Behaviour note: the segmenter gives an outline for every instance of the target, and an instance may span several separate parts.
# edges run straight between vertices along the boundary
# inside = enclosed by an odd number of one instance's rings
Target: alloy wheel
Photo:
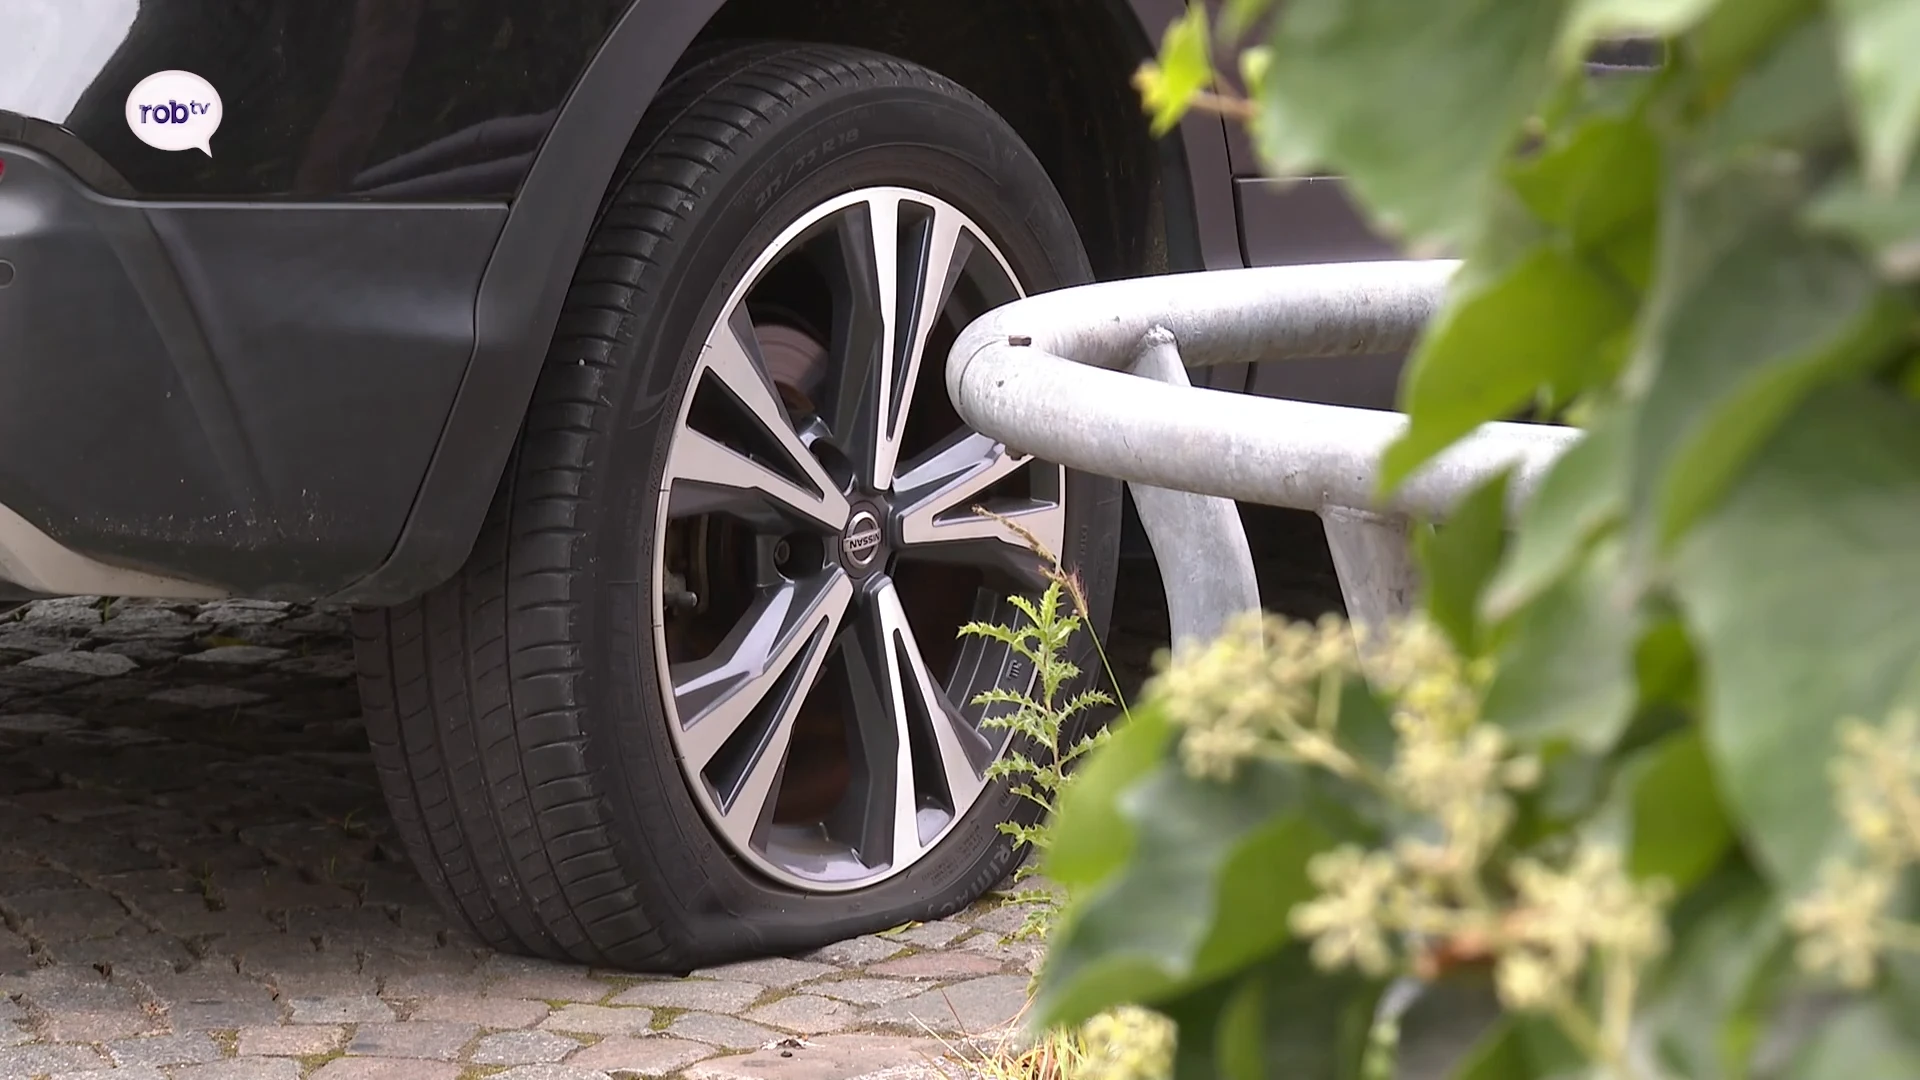
[[[941,368],[954,335],[977,315],[1023,294],[1013,270],[983,231],[959,209],[924,192],[889,186],[849,192],[812,209],[771,242],[741,277],[704,340],[662,477],[651,607],[666,715],[685,777],[710,825],[739,857],[774,880],[811,891],[856,890],[897,874],[929,853],[989,788],[988,766],[1007,750],[1008,733],[982,722],[1007,706],[975,703],[987,691],[1027,692],[1037,675],[1026,660],[995,643],[955,637],[963,621],[1015,621],[1008,596],[1038,592],[1045,580],[1032,544],[1060,552],[1066,531],[1065,473],[964,428],[946,400]]]

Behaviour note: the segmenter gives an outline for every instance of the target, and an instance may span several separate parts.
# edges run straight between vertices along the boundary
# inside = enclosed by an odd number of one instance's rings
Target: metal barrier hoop
[[[1440,304],[1455,261],[1411,260],[1201,272],[1087,285],[1024,298],[989,312],[965,328],[948,355],[947,385],[958,414],[975,429],[1028,455],[1128,482],[1161,569],[1175,645],[1213,638],[1237,614],[1261,607],[1249,547],[1233,499],[1312,511],[1323,521],[1349,616],[1365,625],[1409,609],[1416,585],[1407,532],[1410,518],[1441,519],[1465,493],[1510,467],[1509,512],[1524,503],[1552,463],[1581,435],[1577,428],[1489,422],[1422,467],[1383,505],[1376,500],[1379,457],[1407,426],[1402,413],[1262,398],[1190,386],[1185,369],[1219,364],[1375,353],[1408,347]]]

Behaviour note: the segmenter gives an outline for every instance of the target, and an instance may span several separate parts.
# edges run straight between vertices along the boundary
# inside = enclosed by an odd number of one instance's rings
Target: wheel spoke
[[[901,473],[896,485],[903,557],[986,566],[1012,573],[1026,584],[1038,584],[1044,563],[1032,550],[1027,540],[1001,521],[974,511],[987,489],[1026,468],[1052,471],[1034,486],[1043,497],[989,500],[995,513],[1025,530],[1054,556],[1062,554],[1066,528],[1064,507],[1057,498],[1059,483],[1057,467],[1012,454],[1003,445],[981,434],[962,432]]]
[[[835,531],[844,526],[850,512],[845,496],[796,433],[793,424],[757,357],[757,345],[743,305],[709,338],[703,356],[706,368],[725,389],[742,414],[756,425],[757,441],[778,454],[791,472],[785,473],[688,426],[677,436],[668,466],[668,482],[683,481],[692,487],[685,491],[675,489],[669,515],[677,517],[726,509],[743,510],[757,501]]]
[[[829,411],[829,425],[847,445],[863,480],[882,491],[893,485],[901,438],[930,337],[974,246],[962,216],[947,206],[917,203],[890,192],[878,192],[865,199],[858,210],[845,215],[840,229],[849,282],[845,332],[835,344],[840,358],[840,376]]]
[[[927,344],[973,248],[959,213],[939,205],[905,232],[898,262],[901,288],[898,305],[904,320],[889,395],[880,416],[879,454],[874,470],[874,486],[883,491],[894,486],[901,437],[923,366]]]
[[[888,629],[893,645],[886,689],[890,707],[899,725],[920,725],[922,735],[931,733],[938,781],[944,788],[946,806],[956,818],[970,808],[986,785],[982,773],[993,755],[990,743],[965,720],[925,661],[908,621],[897,590],[889,581],[875,591],[872,599],[880,624]],[[896,825],[895,846],[896,858],[902,850],[902,837]],[[921,839],[916,835],[907,838],[917,851]]]
[[[938,678],[927,666],[893,583],[883,580],[870,587],[868,602],[860,620],[860,647],[878,690],[865,709],[856,707],[856,724],[866,745],[874,752],[870,761],[870,817],[878,827],[869,830],[869,849],[861,853],[870,865],[903,865],[916,859],[932,837],[924,836],[919,817],[924,809],[937,809],[957,819],[977,800],[987,783],[983,775],[995,749],[957,710]]]
[[[862,480],[871,481],[876,450],[879,387],[890,385],[897,324],[898,246],[898,196],[877,192],[838,215],[837,228],[844,272],[831,350],[835,365],[833,385],[821,415],[853,462]]]
[[[672,519],[718,512],[732,512],[749,519],[765,516],[758,511],[770,508],[782,515],[808,520],[829,531],[842,528],[850,513],[845,498],[831,489],[824,494],[811,492],[737,450],[692,429],[683,429],[676,438],[669,464],[667,482],[673,485],[667,515]]]
[[[714,782],[724,827],[738,842],[745,843],[764,816],[783,762],[796,715],[814,682],[851,603],[854,588],[844,573],[833,567],[809,579],[763,593],[710,657],[670,668],[673,695],[681,726],[678,749],[690,773],[705,774],[731,749],[745,756],[744,767],[731,769],[730,783]]]

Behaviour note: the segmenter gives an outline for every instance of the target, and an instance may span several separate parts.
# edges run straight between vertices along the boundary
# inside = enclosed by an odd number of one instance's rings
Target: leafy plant
[[[968,623],[958,632],[999,642],[1030,661],[1036,674],[1033,691],[989,690],[974,697],[973,704],[1004,709],[983,719],[982,727],[1011,731],[1017,738],[1014,749],[988,767],[988,779],[1013,778],[1012,791],[1048,815],[1074,761],[1100,742],[1105,730],[1063,744],[1083,713],[1114,703],[1111,696],[1095,688],[1065,697],[1065,688],[1082,674],[1077,666],[1065,658],[1067,645],[1082,626],[1079,615],[1062,613],[1064,588],[1054,581],[1036,601],[1018,595],[1009,600],[1027,618],[1024,626],[1013,627],[979,622]],[[1045,817],[1032,824],[1003,822],[999,829],[1015,838],[1017,845],[1043,852],[1049,844]],[[1015,873],[1020,881],[1034,870],[1030,862]]]
[[[1409,1055],[1438,1031],[1479,1040],[1452,1067],[1459,1078],[1920,1077],[1920,1031],[1900,1022],[1920,1000],[1914,868],[1920,845],[1920,415],[1920,63],[1920,0],[1286,0],[1227,0],[1217,29],[1196,3],[1139,82],[1162,130],[1194,101],[1244,116],[1276,175],[1339,173],[1377,225],[1418,253],[1454,253],[1465,260],[1402,378],[1409,428],[1384,459],[1385,495],[1479,423],[1528,413],[1586,429],[1507,530],[1499,480],[1422,535],[1425,643],[1386,648],[1428,675],[1409,682],[1334,658],[1334,631],[1276,627],[1177,665],[1061,798],[1046,868],[1071,893],[1041,982],[1039,1020],[1066,1024],[1126,1002],[1159,1008],[1178,1023],[1177,1077],[1355,1077],[1393,980],[1422,989],[1398,1021]],[[1596,75],[1582,62],[1596,44],[1623,34],[1658,40],[1660,68]]]
[[[1022,540],[1040,561],[1049,585],[1037,600],[1017,595],[1009,598],[1024,620],[1020,625],[968,622],[957,633],[999,642],[1032,664],[1034,681],[1026,691],[995,689],[977,695],[972,702],[990,709],[981,725],[1012,734],[1012,748],[988,768],[988,779],[1012,778],[1012,792],[1035,806],[1041,815],[1034,823],[1006,822],[998,827],[1032,854],[1051,849],[1052,817],[1077,761],[1109,737],[1109,727],[1088,728],[1087,713],[1121,703],[1100,688],[1074,690],[1084,672],[1069,658],[1077,637],[1085,629],[1111,685],[1118,685],[1102,644],[1085,624],[1089,606],[1078,581],[1038,537],[1015,522],[976,505],[973,512],[994,519]],[[965,1064],[970,1074],[989,1080],[1156,1080],[1172,1035],[1163,1018],[1144,1010],[1122,1006],[1072,1026],[1052,1026],[1026,1047],[1004,1045]],[[1055,889],[1033,888],[1016,890],[1009,899],[1031,906],[1015,938],[1048,937],[1058,914],[1060,898]],[[1037,867],[1030,859],[1014,872],[1015,884],[1031,879]]]
[[[987,768],[988,780],[1012,778],[1012,791],[1042,813],[1034,823],[1002,822],[998,829],[1014,838],[1017,847],[1038,853],[1050,847],[1050,818],[1075,762],[1108,736],[1106,727],[1089,729],[1085,714],[1116,705],[1116,698],[1096,687],[1070,692],[1084,673],[1069,657],[1076,638],[1085,628],[1086,599],[1077,582],[1038,538],[1015,523],[976,506],[975,512],[995,519],[1019,536],[1042,562],[1049,585],[1037,600],[1016,594],[1008,599],[1024,618],[1022,626],[969,621],[957,631],[961,637],[980,637],[1003,645],[1032,664],[1033,682],[1028,690],[993,689],[977,695],[971,702],[989,709],[981,726],[1012,733],[1011,749]],[[1058,907],[1058,895],[1050,889],[1022,889],[1012,895],[1013,902],[1033,905],[1014,937],[1044,937]],[[1029,859],[1015,871],[1014,883],[1027,881],[1037,868]],[[1105,665],[1104,650],[1095,638],[1094,645]]]
[[[1093,1018],[1078,1028],[1045,1030],[1024,1049],[1004,1048],[975,1059],[960,1058],[966,1080],[1157,1080],[1167,1073],[1173,1048],[1171,1026],[1158,1015],[1134,1006],[1124,1006]]]

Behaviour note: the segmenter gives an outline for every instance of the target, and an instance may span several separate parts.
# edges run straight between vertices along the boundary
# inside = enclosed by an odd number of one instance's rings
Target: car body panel
[[[348,584],[384,558],[404,521],[474,343],[473,296],[507,214],[499,205],[435,205],[140,203],[100,196],[43,154],[14,148],[0,154],[0,254],[14,271],[0,293],[0,360],[0,413],[0,503],[77,552],[250,595],[307,595]]]

